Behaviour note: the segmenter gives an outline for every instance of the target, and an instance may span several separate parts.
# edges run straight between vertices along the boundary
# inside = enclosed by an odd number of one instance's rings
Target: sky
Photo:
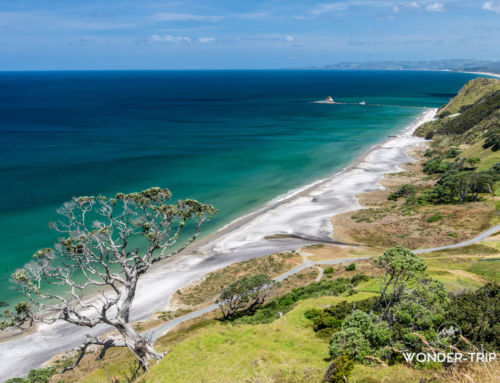
[[[123,0],[0,0],[0,70],[179,69],[230,69],[289,68],[319,66],[345,61],[413,60],[464,58],[500,60],[500,1],[462,0],[417,1],[367,0],[340,1],[220,0],[191,1]]]

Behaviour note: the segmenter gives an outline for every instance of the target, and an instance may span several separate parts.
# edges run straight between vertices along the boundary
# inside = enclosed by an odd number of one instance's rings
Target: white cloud
[[[288,34],[285,38],[286,41],[291,42],[295,41],[295,38],[293,36],[289,35]]]
[[[399,6],[393,2],[395,1],[377,0],[353,0],[349,1],[345,1],[326,3],[322,3],[315,6],[310,12],[312,15],[317,16],[332,12],[336,12],[349,10],[356,7],[383,8],[391,8],[396,9],[394,8]],[[297,19],[301,19],[306,17],[294,17]]]
[[[409,8],[412,8],[417,9],[421,6],[415,1],[408,3],[405,5]]]
[[[323,4],[319,4],[310,12],[315,15],[320,15],[326,13],[328,13],[334,11],[343,11],[349,9],[350,7],[348,3],[327,3]]]
[[[445,8],[444,4],[440,3],[434,3],[432,4],[428,4],[425,8],[426,11],[433,12],[441,12],[445,11],[446,8]]]
[[[153,16],[155,20],[162,21],[197,21],[201,22],[205,21],[210,22],[216,22],[221,20],[224,16],[210,15],[198,15],[194,14],[172,13],[158,13]]]
[[[155,34],[150,36],[149,36],[146,41],[149,44],[163,43],[180,44],[188,44],[192,42],[191,38],[183,36],[174,36],[169,34],[161,35]]]
[[[482,5],[481,9],[494,12],[500,14],[500,2],[498,3],[491,1],[487,1]]]
[[[207,44],[215,42],[215,38],[209,37],[199,37],[197,40],[198,42],[203,44]]]
[[[241,19],[254,20],[258,20],[270,18],[271,14],[267,12],[256,12],[254,13],[240,13],[231,15],[232,17]]]

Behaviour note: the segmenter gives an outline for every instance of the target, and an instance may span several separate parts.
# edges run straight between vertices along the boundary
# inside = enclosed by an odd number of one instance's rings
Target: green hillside
[[[418,128],[415,134],[422,137],[432,138],[436,135],[441,135],[439,143],[446,138],[446,143],[453,144],[473,144],[482,139],[486,138],[488,133],[492,133],[500,127],[500,80],[484,78],[478,78],[468,82],[452,100],[438,111],[436,120],[427,123]]]

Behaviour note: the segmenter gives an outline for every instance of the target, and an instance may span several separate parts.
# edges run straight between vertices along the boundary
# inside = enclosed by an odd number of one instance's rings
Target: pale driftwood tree
[[[121,339],[89,337],[79,348],[80,353],[72,369],[78,364],[91,344],[103,346],[100,359],[109,347],[127,347],[134,353],[143,369],[147,370],[151,359],[161,359],[163,355],[155,351],[151,343],[129,324],[129,315],[139,279],[155,263],[178,254],[199,235],[202,225],[216,213],[214,207],[189,199],[168,205],[171,195],[169,189],[151,188],[138,193],[126,194],[121,193],[110,199],[103,197],[80,197],[64,204],[57,212],[64,218],[51,226],[63,235],[55,247],[37,251],[34,255],[34,260],[13,274],[13,278],[27,296],[36,320],[47,322],[62,320],[79,326],[92,327],[101,324],[113,326],[121,335]],[[100,293],[92,299],[82,299],[83,293],[96,291]],[[181,244],[181,231],[185,227],[192,231]]]

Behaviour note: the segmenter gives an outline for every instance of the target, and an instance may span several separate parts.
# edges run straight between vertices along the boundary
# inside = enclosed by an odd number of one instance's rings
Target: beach
[[[289,192],[272,200],[260,208],[235,220],[218,231],[208,236],[180,256],[158,265],[140,280],[130,320],[145,319],[155,312],[168,309],[169,299],[176,290],[208,273],[233,263],[270,254],[279,251],[295,249],[308,244],[320,242],[332,242],[333,229],[330,222],[331,217],[337,214],[361,208],[356,196],[361,193],[382,188],[379,183],[386,174],[400,171],[400,165],[412,161],[407,153],[412,147],[421,143],[423,139],[412,136],[413,131],[420,125],[433,119],[438,109],[426,109],[414,122],[399,133],[370,148],[365,154],[341,171]],[[63,322],[58,322],[52,325],[40,325],[37,332],[0,344],[3,364],[0,373],[0,379],[22,375],[32,368],[37,368],[55,354],[71,349],[81,343],[86,334],[98,335],[111,329],[105,325],[92,328],[78,328]]]

